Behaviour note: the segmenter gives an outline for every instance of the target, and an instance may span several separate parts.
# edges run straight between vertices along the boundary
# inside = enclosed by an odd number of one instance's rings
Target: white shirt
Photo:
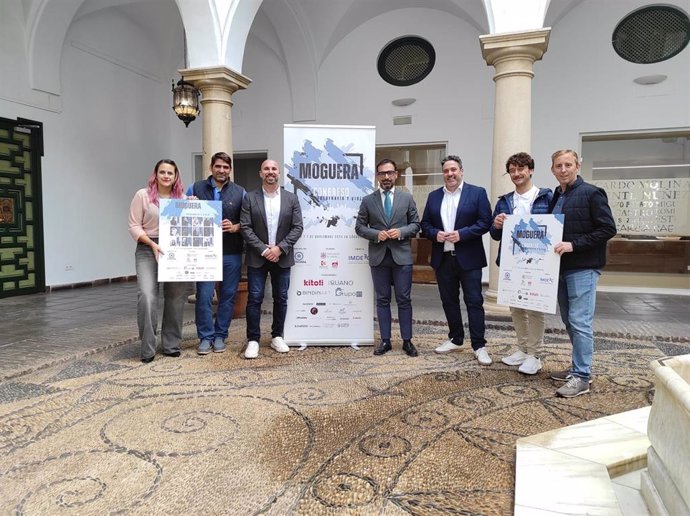
[[[464,182],[464,180],[454,192],[448,191],[445,187],[443,188],[444,194],[441,206],[441,216],[443,224],[443,228],[444,232],[451,232],[455,231],[455,221],[462,189]],[[451,242],[444,242],[444,251],[453,251],[455,248],[455,244]]]
[[[532,206],[539,190],[535,185],[532,188],[523,194],[519,194],[516,190],[513,195],[513,214],[522,216],[529,215],[531,212]]]
[[[280,187],[274,193],[270,194],[264,189],[262,188],[263,192],[268,234],[268,245],[271,246],[276,245],[276,240],[277,230],[281,205],[280,197]]]

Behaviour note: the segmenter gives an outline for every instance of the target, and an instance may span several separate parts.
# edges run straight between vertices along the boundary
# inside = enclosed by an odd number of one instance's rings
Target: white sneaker
[[[501,361],[505,364],[511,366],[521,365],[525,360],[528,356],[527,354],[520,350],[517,351],[508,357],[504,357]]]
[[[434,351],[437,353],[447,353],[453,351],[460,350],[461,346],[453,343],[452,340],[449,340],[436,347]]]
[[[474,353],[480,365],[492,365],[492,360],[489,355],[485,347],[482,347],[474,351]]]
[[[272,338],[271,343],[271,348],[280,353],[286,353],[290,350],[287,344],[286,344],[281,336],[277,336]]]
[[[249,341],[247,344],[244,355],[246,359],[253,359],[258,357],[259,351],[259,343],[256,341]]]
[[[540,359],[535,357],[531,355],[527,355],[527,357],[517,371],[524,374],[531,375],[537,374],[542,368],[542,364]]]

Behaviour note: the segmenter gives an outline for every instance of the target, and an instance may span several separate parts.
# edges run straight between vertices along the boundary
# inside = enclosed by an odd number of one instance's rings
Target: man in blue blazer
[[[412,313],[411,296],[413,259],[410,239],[418,233],[420,228],[418,214],[415,202],[410,193],[396,188],[397,168],[394,160],[384,159],[377,164],[377,176],[380,188],[363,198],[358,213],[355,229],[356,233],[369,241],[368,252],[372,278],[376,296],[377,315],[382,342],[374,350],[374,355],[382,355],[391,350],[391,283],[394,286],[404,352],[409,356],[414,357],[419,355],[412,341]]]
[[[271,348],[280,353],[288,352],[289,348],[283,339],[291,268],[295,263],[293,248],[303,231],[303,223],[301,209],[296,195],[281,188],[279,184],[279,166],[275,160],[266,160],[261,165],[260,176],[262,180],[262,187],[249,193],[244,197],[240,218],[240,226],[242,235],[246,243],[246,255],[248,290],[246,313],[247,336],[248,342],[244,354],[247,359],[257,358],[259,351],[261,306],[263,300],[266,280],[270,273],[273,297],[273,318]]]
[[[435,272],[442,304],[449,327],[449,339],[434,350],[439,354],[458,350],[463,343],[464,331],[459,301],[460,286],[468,314],[471,344],[479,364],[490,365],[492,361],[485,347],[485,319],[481,280],[483,267],[488,265],[481,236],[489,231],[492,221],[492,213],[487,194],[484,188],[464,183],[462,161],[458,156],[450,155],[441,161],[445,186],[429,193],[421,223],[422,234],[433,242],[431,258],[431,265]]]

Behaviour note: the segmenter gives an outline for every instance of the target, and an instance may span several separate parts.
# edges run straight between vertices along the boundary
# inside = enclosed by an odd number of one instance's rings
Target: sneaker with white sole
[[[272,338],[271,343],[271,348],[280,353],[287,353],[289,350],[289,346],[286,344],[281,336],[277,336]]]
[[[521,350],[519,350],[509,356],[505,357],[500,361],[505,364],[511,366],[521,365],[525,360],[529,356]]]
[[[540,359],[531,355],[527,355],[526,359],[522,363],[518,369],[518,372],[528,375],[533,375],[538,373],[542,368],[542,364]]]
[[[565,384],[556,391],[556,395],[565,398],[570,398],[585,394],[590,392],[590,386],[588,381],[582,378],[573,375]]]
[[[449,340],[436,347],[434,351],[437,353],[446,353],[458,350],[460,350],[461,346],[456,344],[451,341],[453,340]]]
[[[474,351],[475,356],[480,365],[484,365],[487,366],[492,364],[492,360],[489,355],[485,347],[482,347]]]
[[[566,382],[570,380],[573,376],[570,370],[566,368],[566,370],[551,373],[550,378],[556,381]],[[591,384],[593,383],[593,375],[591,375],[588,383]]]
[[[259,343],[256,341],[249,341],[247,344],[244,355],[246,359],[253,359],[258,357],[259,351]]]

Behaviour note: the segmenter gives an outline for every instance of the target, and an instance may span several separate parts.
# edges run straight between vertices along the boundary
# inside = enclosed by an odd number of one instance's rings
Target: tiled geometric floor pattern
[[[442,326],[415,326],[420,357],[408,358],[394,340],[394,350],[381,358],[373,356],[369,347],[356,351],[348,347],[312,348],[280,355],[262,345],[259,360],[244,360],[236,343],[225,354],[195,355],[195,342],[187,342],[181,358],[158,357],[148,365],[139,363],[136,343],[43,370],[0,385],[0,514],[469,514],[512,515],[516,438],[650,404],[653,384],[648,362],[665,354],[655,341],[629,341],[613,338],[597,339],[593,393],[568,400],[553,397],[556,386],[547,375],[568,365],[570,348],[566,335],[547,335],[544,357],[545,369],[535,377],[526,377],[499,362],[501,357],[512,352],[513,333],[495,328],[487,332],[494,365],[480,368],[469,349],[445,355],[433,354],[433,348],[447,337]],[[235,325],[229,342],[239,342],[242,325]],[[690,345],[674,344],[677,351],[690,353]]]

